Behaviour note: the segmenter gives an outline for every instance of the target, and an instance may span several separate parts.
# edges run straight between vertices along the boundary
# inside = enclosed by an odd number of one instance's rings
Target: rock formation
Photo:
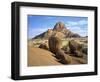
[[[82,49],[82,45],[75,41],[76,40],[73,40],[69,41],[69,46],[71,54],[74,54],[74,56],[81,57],[83,56]]]
[[[52,36],[58,36],[62,38],[71,38],[72,37],[77,38],[82,37],[80,35],[72,32],[68,29],[67,28],[64,23],[60,22],[57,22],[54,27],[53,29],[49,29],[45,32],[41,34],[36,36],[33,38],[31,39],[36,39],[41,38],[39,39],[43,38],[41,39],[47,39]]]
[[[48,46],[45,44],[40,44],[39,47],[40,48],[47,50],[49,50]]]
[[[61,40],[57,37],[51,36],[53,37],[50,37],[48,42],[50,51],[54,53],[56,53],[61,47]]]
[[[53,30],[55,31],[59,31],[60,32],[66,29],[65,24],[61,22],[57,22],[54,27]]]
[[[71,57],[66,54],[65,54],[63,50],[61,50],[61,40],[57,37],[52,36],[52,37],[49,38],[49,48],[51,52],[55,54],[55,56],[59,61],[60,63],[67,64],[71,62]]]

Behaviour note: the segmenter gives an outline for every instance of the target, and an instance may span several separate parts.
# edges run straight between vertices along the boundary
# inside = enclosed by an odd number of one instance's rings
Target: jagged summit
[[[69,38],[74,37],[72,38],[77,38],[81,37],[79,34],[71,32],[69,28],[68,30],[63,22],[57,22],[54,26],[54,28],[53,29],[49,29],[45,32],[41,33],[43,34],[38,35],[31,39],[36,39],[40,38],[43,39],[47,39],[51,36],[57,36],[63,38]]]
[[[65,24],[62,22],[57,22],[54,27],[53,30],[60,31],[64,30],[65,28],[66,30]]]

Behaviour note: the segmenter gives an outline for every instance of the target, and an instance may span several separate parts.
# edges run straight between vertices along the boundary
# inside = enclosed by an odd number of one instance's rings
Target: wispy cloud
[[[68,21],[66,25],[67,26],[73,26],[79,24],[75,21]]]
[[[86,20],[81,20],[77,22],[81,25],[89,24],[88,23],[88,21]]]
[[[66,26],[76,26],[79,25],[77,26],[82,25],[88,24],[88,21],[86,20],[82,20],[78,21],[68,21],[66,22]]]
[[[71,27],[66,27],[69,29],[73,32],[76,33],[80,34],[82,36],[86,36],[87,34],[87,28],[82,29],[84,28],[76,26],[75,26]]]
[[[87,34],[88,22],[87,20],[83,20],[75,21],[71,20],[73,21],[67,21],[66,23],[66,27],[72,31],[72,32],[80,34],[82,36],[86,36]]]

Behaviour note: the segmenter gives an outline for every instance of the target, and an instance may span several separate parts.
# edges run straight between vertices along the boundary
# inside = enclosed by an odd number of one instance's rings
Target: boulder
[[[40,48],[47,50],[49,50],[48,46],[45,44],[40,44],[39,47]]]
[[[54,55],[57,51],[57,50],[61,48],[61,43],[62,45],[61,39],[57,38],[59,37],[51,36],[53,37],[50,37],[48,42],[50,51],[54,53]]]
[[[65,54],[63,50],[59,49],[56,53],[55,56],[59,61],[59,62],[63,64],[67,64],[71,63],[72,59],[69,55]]]
[[[76,50],[81,51],[82,47],[83,46],[74,40],[70,40],[72,41],[69,41],[69,45],[70,51],[71,53],[75,53]]]

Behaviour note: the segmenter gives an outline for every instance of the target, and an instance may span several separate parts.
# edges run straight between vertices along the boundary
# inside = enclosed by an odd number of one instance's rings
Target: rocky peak
[[[69,38],[73,37],[77,38],[78,37],[82,37],[80,35],[72,32],[68,29],[66,28],[65,24],[61,22],[57,22],[54,27],[53,29],[49,29],[45,32],[44,32],[41,34],[34,37],[33,39],[42,38],[47,39],[52,36],[55,36],[63,38]]]
[[[65,28],[66,30],[65,24],[61,22],[57,22],[54,27],[53,30],[60,31],[64,30]]]

